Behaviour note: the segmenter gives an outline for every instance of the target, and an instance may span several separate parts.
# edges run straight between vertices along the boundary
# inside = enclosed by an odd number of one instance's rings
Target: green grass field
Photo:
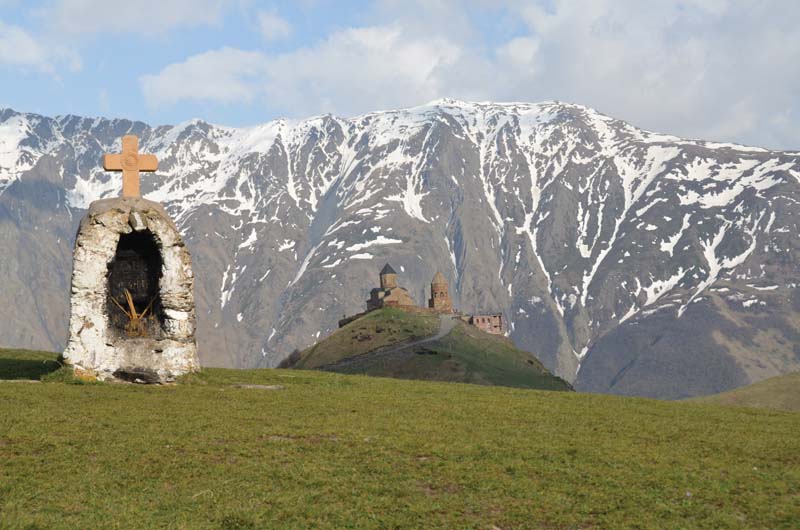
[[[715,395],[692,399],[692,401],[732,406],[760,408],[800,412],[800,373],[793,373],[764,380],[751,385]]]
[[[304,528],[797,528],[800,514],[800,414],[572,393],[350,376],[314,371],[208,369],[173,386],[0,382],[0,528],[174,528],[199,529]],[[1,352],[0,358],[26,362],[24,354]],[[71,381],[57,372],[44,377],[51,381]]]

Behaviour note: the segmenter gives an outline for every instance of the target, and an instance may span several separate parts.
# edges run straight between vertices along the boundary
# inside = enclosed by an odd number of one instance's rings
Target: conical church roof
[[[380,275],[393,274],[397,274],[395,270],[387,263],[384,267],[380,272]]]
[[[447,284],[447,281],[444,276],[441,272],[437,271],[434,277],[433,276],[432,284]]]

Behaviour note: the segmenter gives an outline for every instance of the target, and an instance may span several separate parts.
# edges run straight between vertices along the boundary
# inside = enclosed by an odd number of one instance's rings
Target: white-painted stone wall
[[[94,375],[100,379],[113,379],[115,373],[129,373],[146,372],[163,382],[169,381],[180,375],[198,370],[199,366],[195,336],[195,310],[193,294],[193,275],[190,255],[178,231],[161,204],[139,198],[116,198],[100,200],[92,203],[79,228],[75,245],[71,295],[69,337],[63,359],[77,370]],[[159,285],[163,313],[162,336],[158,338],[129,338],[111,330],[106,308],[108,264],[114,257],[120,235],[148,229],[153,235],[163,262],[162,276]]]

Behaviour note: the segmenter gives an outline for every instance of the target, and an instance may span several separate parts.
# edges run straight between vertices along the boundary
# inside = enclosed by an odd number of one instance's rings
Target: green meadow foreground
[[[0,351],[0,371],[3,379],[18,378],[16,382],[0,382],[0,528],[538,528],[798,528],[800,516],[800,414],[709,405],[459,384],[396,380],[311,371],[208,369],[175,385],[76,384],[55,368],[54,355]],[[43,375],[45,383],[21,382]]]

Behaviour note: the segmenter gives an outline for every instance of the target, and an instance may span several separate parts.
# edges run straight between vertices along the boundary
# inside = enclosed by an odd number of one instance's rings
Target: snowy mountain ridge
[[[692,362],[704,366],[700,349],[714,350],[729,373],[719,385],[752,380],[800,366],[800,355],[793,350],[797,268],[788,259],[796,254],[800,155],[751,147],[690,140],[644,131],[583,106],[559,103],[471,103],[441,99],[419,107],[371,113],[346,119],[326,115],[298,121],[278,120],[248,128],[221,127],[198,120],[154,128],[138,122],[69,116],[50,118],[0,109],[0,204],[35,207],[42,197],[20,200],[23,188],[46,181],[58,206],[41,224],[45,227],[61,214],[73,224],[92,200],[119,194],[120,177],[103,172],[98,163],[103,153],[119,151],[119,138],[128,132],[140,136],[140,151],[158,155],[159,172],[141,176],[144,196],[164,203],[184,234],[197,262],[199,321],[211,350],[207,362],[235,365],[276,364],[283,356],[332,330],[337,318],[360,309],[371,278],[385,260],[397,265],[419,303],[425,302],[422,287],[438,268],[449,278],[459,307],[503,310],[513,339],[521,346],[536,353],[549,368],[587,388],[626,393],[637,387],[630,368],[647,370],[648,363],[675,365],[672,354],[620,346],[633,337],[685,333],[695,311],[711,319]],[[753,332],[732,340],[720,331],[730,324]],[[776,331],[759,335],[754,322],[768,318]],[[679,395],[708,391],[702,384],[696,389],[664,390]],[[747,352],[770,344],[764,358]],[[6,208],[0,219],[16,220],[14,209]],[[602,353],[613,344],[622,353]]]

